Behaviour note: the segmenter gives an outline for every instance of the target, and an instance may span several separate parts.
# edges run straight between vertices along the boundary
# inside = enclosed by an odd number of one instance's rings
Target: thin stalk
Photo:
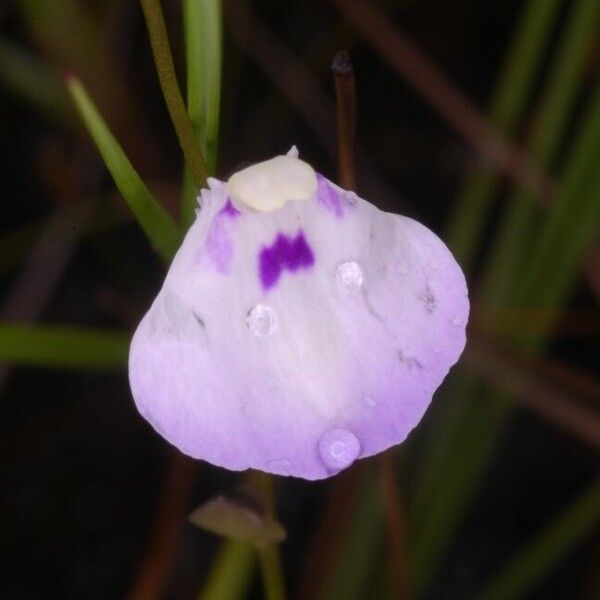
[[[245,597],[255,561],[255,548],[249,543],[231,540],[222,543],[206,583],[198,595],[198,600],[240,600]]]
[[[285,600],[286,596],[285,585],[278,543],[268,543],[259,548],[259,558],[265,594],[267,600]],[[262,472],[255,472],[254,477],[264,501],[267,513],[271,516],[275,516],[275,484],[273,476]]]
[[[281,560],[277,544],[272,543],[267,545],[259,550],[259,557],[265,593],[267,600],[284,600],[286,596],[282,572]]]
[[[406,532],[406,513],[404,507],[404,502],[399,488],[393,455],[393,451],[389,450],[378,457],[379,476],[383,510],[386,522],[389,576],[391,586],[394,591],[394,597],[409,600],[413,597],[410,581],[406,548],[407,537]]]
[[[355,161],[356,113],[356,90],[353,66],[349,54],[346,50],[340,50],[335,54],[331,69],[334,75],[336,94],[337,131],[338,171],[338,180],[340,185],[346,189],[356,190]]]
[[[198,189],[206,184],[207,172],[205,161],[196,139],[195,131],[185,106],[178,84],[169,43],[166,27],[161,7],[160,0],[140,0],[144,14],[149,35],[159,80],[165,101],[187,164]]]
[[[516,182],[529,190],[543,201],[552,191],[552,184],[543,172],[538,169],[520,147],[508,139],[489,122],[460,90],[450,83],[441,73],[421,52],[417,47],[376,5],[365,0],[332,0],[342,10],[347,18],[390,66],[402,76],[423,98],[433,108],[461,135],[493,164]]]

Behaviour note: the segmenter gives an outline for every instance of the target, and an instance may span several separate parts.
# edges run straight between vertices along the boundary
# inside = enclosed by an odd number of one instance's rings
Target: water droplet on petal
[[[376,399],[372,396],[365,396],[363,400],[364,404],[368,406],[369,407],[375,407],[377,403]]]
[[[276,325],[276,318],[273,310],[268,306],[261,304],[257,304],[248,311],[246,318],[246,322],[251,332],[258,337],[264,337],[271,334],[274,330]]]
[[[340,264],[337,268],[334,275],[336,283],[339,287],[348,291],[354,291],[360,288],[363,282],[363,275],[361,267],[355,261],[351,261]]]
[[[319,453],[322,460],[326,467],[335,471],[343,469],[347,467],[353,463],[359,455],[361,450],[360,443],[356,436],[351,432],[345,429],[334,429],[326,432],[319,441]]]

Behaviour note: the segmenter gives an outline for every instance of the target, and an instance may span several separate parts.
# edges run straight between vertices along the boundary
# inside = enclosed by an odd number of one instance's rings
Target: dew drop
[[[365,396],[363,400],[364,404],[369,407],[375,407],[377,403],[376,399],[372,396]]]
[[[353,463],[359,455],[361,450],[360,443],[356,436],[351,432],[345,429],[334,429],[326,432],[319,441],[319,452],[321,459],[327,468],[335,471],[343,469],[347,467]]]
[[[257,304],[248,311],[246,318],[246,322],[251,332],[258,337],[264,337],[271,334],[274,330],[276,325],[276,319],[273,310],[268,306],[261,304]]]
[[[354,291],[360,288],[363,283],[363,275],[361,267],[355,261],[348,261],[340,264],[336,269],[334,277],[337,285],[341,288],[348,291]]]

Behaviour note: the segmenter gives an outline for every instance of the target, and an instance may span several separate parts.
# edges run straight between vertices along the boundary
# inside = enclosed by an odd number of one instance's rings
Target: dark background
[[[178,459],[134,410],[125,371],[93,372],[7,366],[0,391],[0,596],[4,598],[117,598],[127,595],[134,585],[156,529],[167,470],[174,468],[182,496],[174,501],[171,526],[181,533],[172,546],[163,598],[193,598],[208,570],[218,541],[182,520],[189,509],[237,481],[236,474]],[[98,327],[133,327],[158,290],[164,270],[118,195],[73,109],[66,125],[5,85],[0,88],[0,176],[2,196],[0,291],[6,300],[26,267],[41,227],[56,211],[95,199],[102,206],[95,225],[62,253],[51,249],[60,242],[50,236],[50,251],[43,255],[51,270],[64,258],[50,291],[40,291],[37,278],[29,282],[30,296],[41,302],[36,321]],[[358,160],[359,192],[380,207],[413,216],[441,235],[455,197],[467,173],[484,160],[350,28],[328,2],[254,2],[254,17],[310,70],[322,95],[333,103],[334,91],[329,65],[336,49],[349,47],[355,68],[358,97],[358,139],[369,169]],[[432,584],[420,598],[463,598],[475,594],[529,538],[553,519],[597,473],[597,455],[588,445],[531,412],[520,409],[509,423]],[[58,74],[75,68],[86,82],[136,167],[172,212],[177,204],[181,156],[158,86],[141,11],[136,1],[74,2],[89,11],[109,41],[86,57],[71,56],[58,45],[83,33],[66,28],[51,41],[42,42],[19,2],[0,2],[0,33]],[[232,11],[226,17],[219,174],[224,179],[241,164],[285,152],[293,142],[303,157],[332,179],[336,175],[331,136],[316,130],[239,44],[252,24]],[[450,80],[481,108],[486,106],[523,3],[513,0],[501,2],[408,0],[384,3],[387,13]],[[283,479],[279,487],[279,512],[290,539],[282,548],[290,589],[300,596],[308,584],[315,534],[333,482],[312,483]],[[595,559],[594,540],[587,536],[535,585],[531,598],[593,597]],[[550,355],[591,378],[597,368],[598,337],[584,332],[554,337]],[[410,485],[426,430],[445,396],[443,386],[423,423],[402,448],[395,451],[410,508]],[[178,65],[184,73],[179,2],[163,1]],[[111,68],[127,90],[127,102],[122,104],[110,81],[97,78],[96,52],[109,52]],[[597,306],[591,289],[580,279],[570,299],[570,307],[589,311]],[[381,596],[376,569],[359,597]],[[598,43],[586,68],[589,87],[597,75]],[[541,68],[533,93],[541,88],[545,73]],[[294,77],[293,64],[283,68],[283,76]],[[497,221],[494,211],[489,218],[490,237]],[[324,116],[334,125],[334,117],[323,104]],[[523,138],[528,126],[527,118],[516,138]],[[251,593],[260,598],[258,577]],[[582,99],[574,110],[573,124],[581,110]],[[571,3],[565,1],[560,25]]]

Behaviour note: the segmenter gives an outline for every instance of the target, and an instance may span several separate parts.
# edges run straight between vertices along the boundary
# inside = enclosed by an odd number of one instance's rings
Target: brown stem
[[[600,419],[595,412],[585,407],[584,403],[572,401],[578,394],[551,381],[537,370],[530,360],[514,357],[506,351],[499,348],[484,338],[472,332],[468,348],[465,354],[466,365],[495,385],[510,392],[518,401],[545,420],[553,423],[585,443],[595,448],[600,448]]]
[[[195,471],[195,465],[192,460],[182,455],[177,450],[172,450],[166,473],[158,508],[146,552],[138,568],[137,574],[128,596],[129,600],[158,600],[163,597],[175,556],[179,546],[181,536],[186,519]]]
[[[205,161],[197,141],[195,132],[184,103],[179,87],[174,66],[167,32],[161,7],[160,0],[140,0],[145,18],[160,84],[166,104],[188,167],[198,189],[206,184],[207,173]]]
[[[356,190],[355,165],[356,110],[356,95],[354,69],[347,50],[340,50],[335,55],[331,66],[334,76],[336,93],[338,177],[340,185],[346,189]]]
[[[438,113],[460,134],[493,164],[520,185],[527,189],[540,201],[545,204],[555,189],[555,185],[546,174],[537,168],[521,148],[503,136],[483,115],[463,93],[446,78],[441,73],[397,27],[393,26],[376,4],[360,0],[333,0],[357,30],[374,48],[421,96]]]
[[[381,490],[386,524],[388,547],[388,559],[394,599],[410,600],[413,596],[410,584],[407,555],[405,550],[407,537],[404,504],[398,486],[394,465],[392,450],[379,455],[378,460]]]

